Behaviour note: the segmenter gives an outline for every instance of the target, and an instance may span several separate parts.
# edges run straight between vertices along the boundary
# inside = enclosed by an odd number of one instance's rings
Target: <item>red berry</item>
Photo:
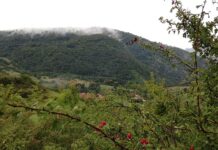
[[[99,128],[103,128],[106,124],[107,126],[107,122],[105,121],[101,121],[99,125]]]
[[[143,145],[147,145],[149,143],[147,139],[146,138],[142,138],[140,141],[141,144]]]
[[[127,134],[127,139],[130,140],[132,139],[132,134],[130,133]]]
[[[160,44],[160,48],[163,49],[164,49],[164,45],[162,44]]]

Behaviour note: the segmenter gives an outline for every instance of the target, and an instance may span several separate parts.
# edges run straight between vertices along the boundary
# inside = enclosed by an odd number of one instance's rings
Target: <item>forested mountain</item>
[[[55,76],[59,75],[77,78],[90,79],[103,82],[124,83],[128,81],[137,81],[150,78],[149,77],[150,72],[153,72],[159,79],[164,78],[168,84],[177,84],[184,80],[187,74],[181,65],[175,69],[162,54],[153,50],[143,47],[138,44],[129,44],[127,43],[137,36],[129,33],[114,30],[112,34],[111,30],[103,29],[101,33],[94,33],[90,34],[81,32],[67,32],[63,33],[56,31],[48,31],[38,32],[12,31],[5,31],[0,32],[0,57],[4,58],[10,61],[21,69],[28,72],[33,73],[36,75],[46,75]],[[179,56],[185,59],[190,59],[189,53],[177,48],[172,48]],[[145,39],[138,37],[143,42],[150,43],[158,47],[158,43],[151,42]]]

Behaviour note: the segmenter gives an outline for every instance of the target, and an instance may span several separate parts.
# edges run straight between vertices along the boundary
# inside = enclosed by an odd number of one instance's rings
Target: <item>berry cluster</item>
[[[140,40],[136,37],[134,37],[134,38],[126,43],[126,45],[132,45],[138,42]]]

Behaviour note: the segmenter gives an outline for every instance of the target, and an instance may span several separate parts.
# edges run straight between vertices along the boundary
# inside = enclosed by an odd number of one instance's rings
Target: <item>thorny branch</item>
[[[95,126],[87,122],[82,120],[82,119],[78,117],[72,116],[68,114],[60,112],[50,111],[44,108],[34,108],[27,106],[17,104],[7,103],[8,106],[16,108],[23,108],[29,111],[44,112],[48,113],[49,114],[62,116],[78,122],[80,122],[91,128],[96,131],[97,131],[107,139],[109,139],[111,141],[118,147],[122,150],[127,150],[129,149],[125,147],[119,143],[113,138],[108,135],[102,130]]]

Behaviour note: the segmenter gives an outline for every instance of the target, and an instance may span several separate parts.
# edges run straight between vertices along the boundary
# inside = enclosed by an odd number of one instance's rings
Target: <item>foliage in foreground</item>
[[[1,109],[0,113],[1,117],[0,124],[0,148],[3,149],[92,149],[119,149],[115,143],[106,137],[101,132],[83,123],[87,122],[104,132],[109,137],[113,139],[127,149],[144,149],[142,148],[153,149],[159,148],[168,149],[187,149],[192,145],[198,149],[217,149],[218,145],[217,140],[217,134],[200,132],[196,125],[195,106],[196,108],[195,100],[192,94],[188,92],[186,88],[166,88],[163,83],[156,83],[154,79],[147,81],[142,85],[137,85],[134,91],[123,87],[119,87],[114,90],[101,90],[100,93],[105,96],[103,100],[96,97],[92,99],[81,99],[76,88],[72,87],[59,91],[52,91],[42,88],[36,84],[27,84],[22,81],[28,79],[22,77],[9,83],[0,83],[0,95]],[[206,119],[205,121],[206,129],[214,132],[218,132],[215,125],[217,118],[217,107],[209,105],[206,102],[204,106]],[[7,104],[16,104],[33,108],[37,108],[51,111],[64,113],[76,117],[81,118],[81,121],[72,120],[61,115],[56,115],[41,111],[30,111],[29,109],[17,108],[13,108]],[[143,98],[137,101],[134,99],[134,95],[144,93]],[[142,144],[144,138],[147,142],[149,144]],[[19,80],[21,84],[16,84]]]

